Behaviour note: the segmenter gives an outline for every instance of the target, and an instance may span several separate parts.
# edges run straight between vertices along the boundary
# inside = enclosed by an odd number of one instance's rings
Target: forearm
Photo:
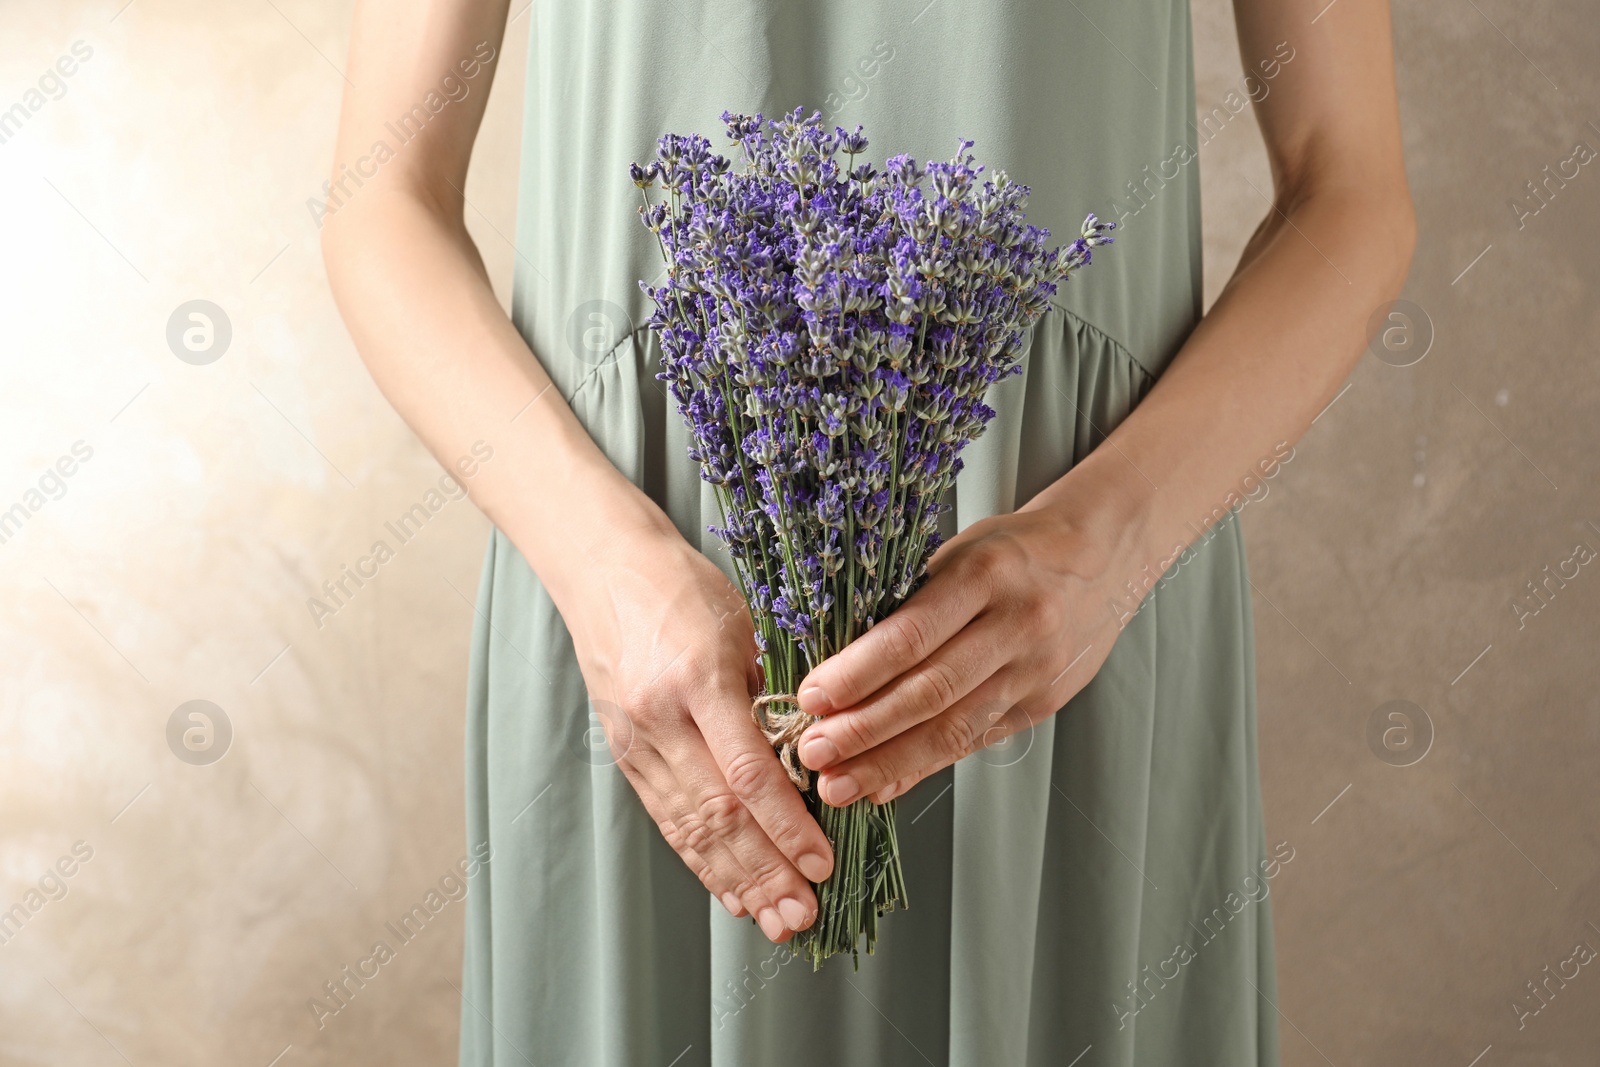
[[[1026,506],[1060,511],[1074,522],[1099,526],[1108,549],[1099,564],[1117,569],[1116,585],[1148,573],[1157,576],[1248,488],[1244,479],[1262,477],[1262,464],[1281,458],[1280,446],[1297,441],[1360,359],[1370,313],[1398,293],[1408,267],[1413,237],[1409,203],[1405,198],[1347,187],[1312,193],[1275,209],[1253,237],[1232,279],[1145,399],[1089,457]]]
[[[630,537],[674,530],[666,515],[612,465],[583,428],[496,299],[466,230],[449,212],[406,190],[374,189],[330,219],[324,232],[325,257],[332,289],[360,353],[383,394],[447,469],[481,439],[494,449],[494,458],[463,483],[470,497],[527,558],[560,607],[579,595],[575,585]]]

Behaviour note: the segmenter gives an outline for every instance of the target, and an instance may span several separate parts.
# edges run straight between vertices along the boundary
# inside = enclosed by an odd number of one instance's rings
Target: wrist
[[[1094,452],[1018,510],[1022,512],[1042,511],[1080,549],[1074,553],[1074,572],[1086,580],[1119,583],[1121,577],[1138,572],[1157,553],[1150,542],[1155,488],[1122,460],[1114,465],[1103,460],[1104,449]]]
[[[605,590],[621,568],[637,570],[671,565],[670,552],[692,549],[663,510],[640,489],[608,463],[599,463],[576,470],[550,493],[544,506],[531,509],[523,518],[524,538],[512,538],[534,569],[562,615],[569,618],[586,603],[605,599]],[[559,514],[549,506],[550,500],[560,500]]]

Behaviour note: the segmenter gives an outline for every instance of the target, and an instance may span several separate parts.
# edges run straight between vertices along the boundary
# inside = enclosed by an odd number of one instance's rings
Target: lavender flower
[[[1059,284],[1088,262],[1114,225],[1089,215],[1071,245],[1047,249],[1048,231],[1025,222],[1026,188],[1000,172],[986,178],[961,139],[952,160],[923,165],[905,154],[889,157],[880,172],[864,159],[863,128],[828,130],[798,109],[778,119],[723,113],[740,169],[697,135],[663,135],[653,161],[629,168],[645,199],[640,216],[659,241],[667,269],[664,285],[640,285],[656,304],[650,321],[663,353],[661,374],[690,431],[690,454],[715,490],[723,517],[711,530],[728,545],[738,583],[752,608],[767,691],[786,695],[806,671],[849,643],[911,595],[938,545],[941,504],[962,468],[961,453],[996,414],[982,399],[992,385],[1017,371],[1027,329],[1047,310]],[[871,952],[878,914],[905,902],[893,832],[893,806],[860,801],[839,813],[820,802],[789,746],[785,761],[838,848],[843,838],[856,851],[819,890],[822,917],[797,940],[817,965],[833,952],[854,951],[860,934]]]

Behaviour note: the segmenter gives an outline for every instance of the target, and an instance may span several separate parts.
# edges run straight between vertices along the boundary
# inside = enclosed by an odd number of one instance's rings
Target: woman
[[[1268,882],[1293,856],[1292,842],[1266,847],[1256,767],[1250,590],[1232,504],[1281,460],[1359,358],[1369,317],[1399,291],[1413,243],[1384,0],[1315,5],[1236,0],[1238,32],[1272,166],[1274,193],[1229,285],[1202,319],[1196,143],[1213,133],[1219,110],[1196,122],[1187,4],[1179,0],[884,0],[571,0],[523,8],[532,22],[513,320],[503,316],[463,222],[465,173],[507,16],[506,0],[358,3],[334,184],[407,114],[421,131],[361,171],[365,184],[327,219],[323,246],[334,292],[370,371],[397,410],[447,466],[485,441],[494,449],[467,487],[493,524],[474,640],[468,728],[469,835],[494,851],[470,898],[460,1046],[463,1064],[1039,1064],[1240,1065],[1278,1062]],[[911,910],[888,918],[876,956],[810,973],[775,947],[816,917],[811,883],[830,872],[832,852],[751,721],[752,627],[705,526],[714,513],[655,374],[658,353],[637,282],[661,270],[626,171],[665,131],[718,133],[721,110],[776,115],[799,105],[868,133],[875,153],[946,159],[969,136],[980,159],[1033,186],[1029,220],[1069,235],[1086,209],[1122,219],[1117,238],[1032,332],[1025,371],[995,392],[998,419],[969,453],[931,579],[903,609],[804,679],[801,705],[821,715],[801,749],[829,802],[897,796]],[[609,738],[599,755],[582,738],[597,718]]]

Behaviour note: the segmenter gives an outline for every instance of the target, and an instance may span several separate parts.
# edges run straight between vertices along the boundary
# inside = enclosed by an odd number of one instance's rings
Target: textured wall
[[[278,1066],[445,1063],[457,1032],[461,908],[452,877],[466,850],[460,798],[466,655],[486,522],[466,501],[445,499],[405,545],[384,526],[429,496],[442,472],[382,400],[356,357],[326,288],[309,198],[320,197],[335,128],[351,9],[304,0],[230,4],[150,0],[75,2],[0,7],[0,106],[8,106],[80,39],[93,53],[0,149],[0,185],[6,201],[2,509],[11,505],[80,439],[93,454],[0,550],[0,910],[17,903],[78,840],[93,854],[0,950],[0,1063],[64,1065],[229,1063]],[[472,228],[492,273],[508,294],[520,102],[527,16],[515,22],[468,193]],[[358,959],[433,888],[440,912],[321,1029],[306,1002]],[[232,724],[226,754],[208,766],[181,762],[168,746],[168,719],[189,700],[212,701]],[[232,322],[228,347],[177,359],[166,335],[173,311],[196,298],[215,302]],[[314,619],[305,602],[383,539],[395,554],[332,615]]]
[[[0,1064],[419,1064],[451,1061],[459,1001],[460,748],[466,647],[486,522],[464,502],[429,496],[441,473],[368,382],[326,294],[308,200],[319,195],[332,139],[349,17],[348,4],[71,0],[0,8],[0,110],[21,101],[29,116],[0,146],[5,232],[0,512],[22,503],[27,518],[0,546],[0,913],[22,904],[20,927],[0,927]],[[1270,838],[1294,843],[1297,861],[1274,885],[1286,1064],[1556,1064],[1594,1062],[1600,982],[1586,966],[1539,1002],[1523,984],[1559,970],[1580,941],[1600,948],[1594,779],[1600,584],[1576,547],[1600,550],[1594,426],[1600,394],[1591,366],[1600,178],[1572,160],[1577,142],[1600,147],[1597,27],[1577,0],[1529,12],[1501,0],[1401,5],[1396,15],[1407,148],[1422,229],[1408,312],[1245,515],[1257,594],[1263,764]],[[509,282],[524,18],[514,20],[468,188],[469,222],[502,293]],[[1249,110],[1219,125],[1200,153],[1206,202],[1208,295],[1216,292],[1263,209],[1269,179]],[[1224,107],[1240,75],[1226,4],[1205,0],[1196,8],[1200,110]],[[317,1021],[306,1002],[384,938],[399,947],[342,1011]],[[337,605],[319,592],[384,539],[394,554]],[[232,335],[182,337],[194,300],[220,307]],[[1294,45],[1308,49],[1341,12],[1316,0]],[[438,508],[404,545],[385,525],[418,503]],[[438,915],[402,944],[385,929],[420,902]],[[1539,205],[1523,185],[1548,167],[1572,175]],[[1543,601],[1526,589],[1552,572]]]

